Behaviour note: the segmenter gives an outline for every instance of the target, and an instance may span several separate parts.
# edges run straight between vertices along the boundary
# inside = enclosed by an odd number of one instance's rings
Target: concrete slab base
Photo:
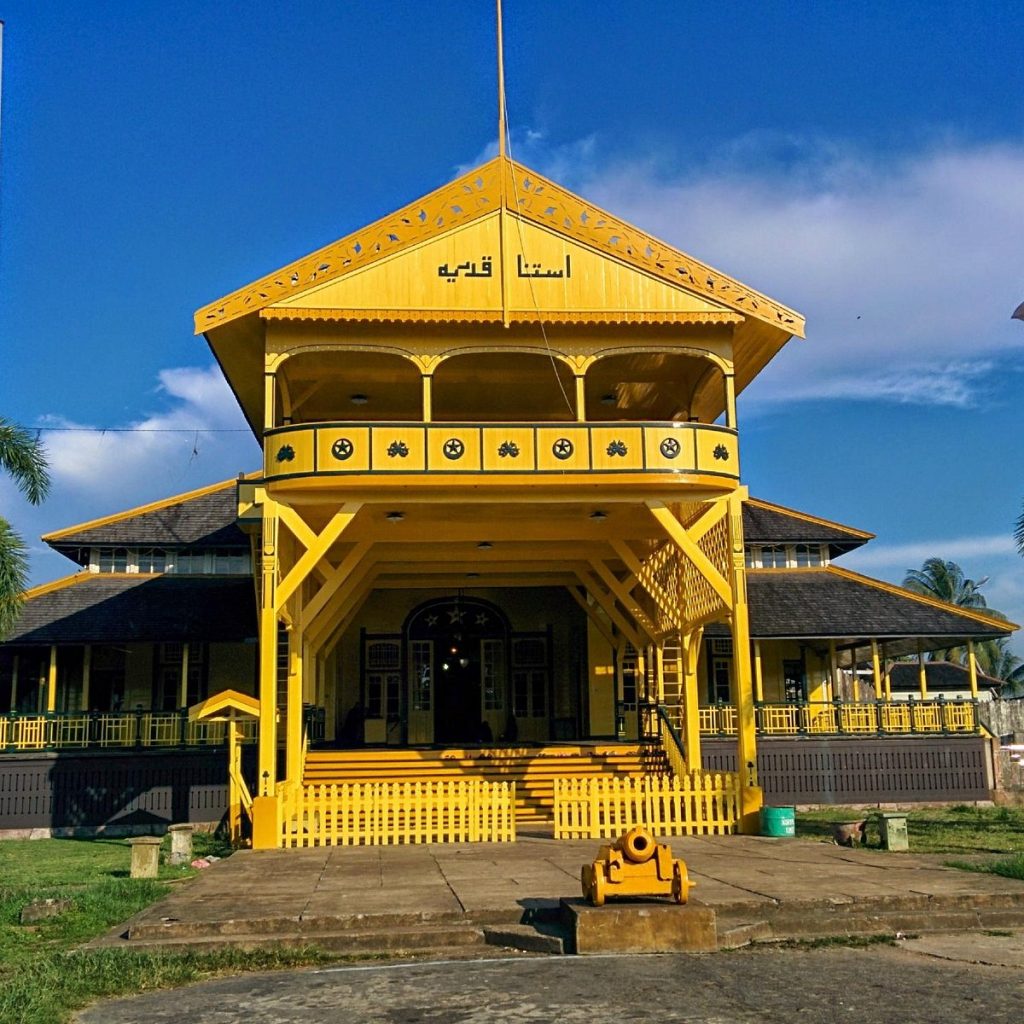
[[[579,954],[598,953],[641,953],[710,952],[718,949],[718,943],[715,910],[696,904],[680,905],[647,901],[614,902],[596,908],[580,898],[561,900],[563,917],[568,929],[573,951]]]

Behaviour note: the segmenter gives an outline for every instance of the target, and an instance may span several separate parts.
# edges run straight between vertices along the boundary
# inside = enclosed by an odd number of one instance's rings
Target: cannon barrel
[[[647,862],[655,853],[657,845],[653,836],[648,830],[640,826],[635,826],[622,835],[613,845],[631,862],[639,864]]]

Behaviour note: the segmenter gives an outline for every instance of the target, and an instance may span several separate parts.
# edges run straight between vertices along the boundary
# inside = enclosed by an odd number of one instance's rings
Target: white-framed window
[[[548,671],[547,660],[547,641],[545,637],[521,637],[512,640],[512,686],[513,714],[518,718],[543,718],[547,712]]]
[[[411,690],[410,695],[413,711],[430,711],[432,704],[432,668],[433,642],[429,640],[416,640],[410,642],[410,672]]]
[[[367,718],[397,717],[400,713],[401,659],[401,645],[399,640],[367,640],[365,650],[365,679],[366,695],[365,706]]]
[[[504,641],[500,639],[482,639],[481,644],[481,679],[483,706],[484,711],[501,711],[504,707],[505,675],[505,650]]]
[[[820,545],[804,544],[797,544],[794,549],[795,563],[796,567],[800,568],[809,567],[816,567],[822,565],[822,551]]]
[[[129,557],[129,550],[125,547],[100,547],[97,552],[97,564],[99,573],[107,573],[111,572],[124,573],[128,571]]]
[[[761,547],[761,566],[764,568],[785,568],[787,565],[787,554],[785,546],[781,545],[767,545]]]
[[[138,551],[137,571],[141,573],[162,573],[166,571],[167,553],[164,548],[143,548]]]

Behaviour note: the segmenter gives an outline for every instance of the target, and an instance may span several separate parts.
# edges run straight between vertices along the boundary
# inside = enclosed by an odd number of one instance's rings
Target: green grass
[[[911,852],[969,855],[1011,855],[1010,859],[1020,861],[1024,847],[1024,808],[982,807],[957,805],[908,811],[908,831]],[[870,822],[872,810],[834,807],[796,813],[797,836],[832,842],[832,824],[869,818],[868,837],[870,846],[880,847],[878,826]]]
[[[9,1024],[55,1024],[68,1020],[74,1010],[100,998],[174,986],[221,974],[319,963],[339,958],[314,948],[274,951],[155,954],[120,949],[76,950],[80,945],[114,927],[198,872],[188,867],[161,866],[159,879],[149,881],[129,878],[130,848],[125,840],[54,840],[0,841],[0,1023]],[[20,911],[27,903],[48,898],[71,900],[69,909],[60,915],[29,926],[19,924]],[[195,836],[196,855],[226,855],[230,850],[213,836]]]

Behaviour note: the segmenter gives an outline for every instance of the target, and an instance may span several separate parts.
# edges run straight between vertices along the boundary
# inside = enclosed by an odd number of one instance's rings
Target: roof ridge
[[[224,489],[237,483],[237,477],[206,486],[119,512],[100,517],[44,534],[40,539],[47,543],[51,543],[71,534],[123,521],[178,504]]]

